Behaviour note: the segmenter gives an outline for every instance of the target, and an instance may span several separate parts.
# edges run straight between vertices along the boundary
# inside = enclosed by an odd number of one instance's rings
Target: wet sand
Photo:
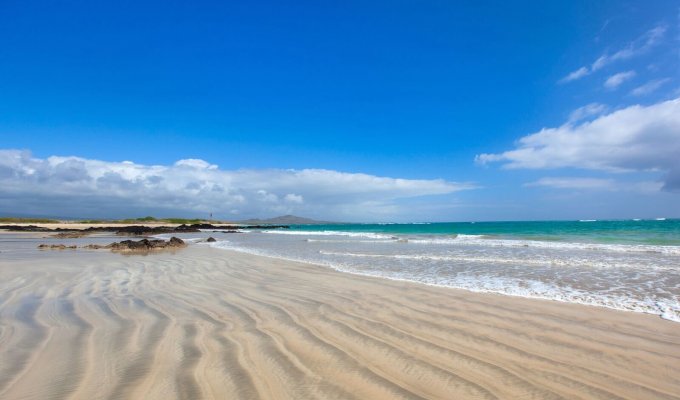
[[[103,252],[77,251],[23,261],[0,260],[0,399],[199,399],[204,398],[261,399],[680,399],[680,325],[652,316],[577,305],[469,292],[344,274],[320,267],[196,246],[181,251],[140,256],[125,256]]]

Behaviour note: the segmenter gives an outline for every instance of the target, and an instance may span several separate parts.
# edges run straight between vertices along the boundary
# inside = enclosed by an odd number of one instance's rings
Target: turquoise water
[[[591,221],[523,221],[501,222],[464,222],[389,224],[340,224],[318,225],[296,225],[291,227],[292,230],[311,231],[369,232],[396,235],[482,235],[507,239],[522,239],[533,240],[590,243],[632,244],[653,245],[680,246],[680,219],[667,219],[663,220],[613,220]]]
[[[468,290],[559,301],[654,314],[669,320],[680,322],[680,219],[660,220],[486,222],[468,223],[390,224],[341,224],[294,226],[288,229],[243,230],[241,234],[206,232],[216,238],[215,247],[323,265],[344,272]]]

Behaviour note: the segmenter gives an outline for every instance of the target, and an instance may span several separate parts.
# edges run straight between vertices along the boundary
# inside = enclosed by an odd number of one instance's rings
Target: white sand
[[[162,253],[145,256],[124,256],[102,252],[79,251],[23,262],[0,261],[0,399],[167,399],[171,398],[270,399],[495,399],[635,399],[680,398],[680,325],[651,316],[569,304],[489,295],[342,274],[320,267],[196,246],[174,253]]]

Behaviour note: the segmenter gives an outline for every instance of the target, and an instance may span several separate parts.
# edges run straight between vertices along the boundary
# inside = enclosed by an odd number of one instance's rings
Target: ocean
[[[211,233],[218,241],[209,245],[220,248],[323,265],[344,272],[468,290],[599,306],[622,310],[655,314],[680,323],[680,219],[658,219],[654,220],[501,222],[301,225],[287,229],[253,230],[240,233]]]

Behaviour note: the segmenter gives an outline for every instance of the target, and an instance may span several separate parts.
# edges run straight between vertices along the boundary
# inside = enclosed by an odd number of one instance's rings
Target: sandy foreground
[[[142,256],[127,256],[91,251],[62,252],[30,261],[4,261],[0,253],[0,399],[194,399],[209,398],[232,399],[610,399],[680,399],[680,325],[653,316],[575,305],[470,292],[343,274],[325,268],[193,245],[183,251]]]

